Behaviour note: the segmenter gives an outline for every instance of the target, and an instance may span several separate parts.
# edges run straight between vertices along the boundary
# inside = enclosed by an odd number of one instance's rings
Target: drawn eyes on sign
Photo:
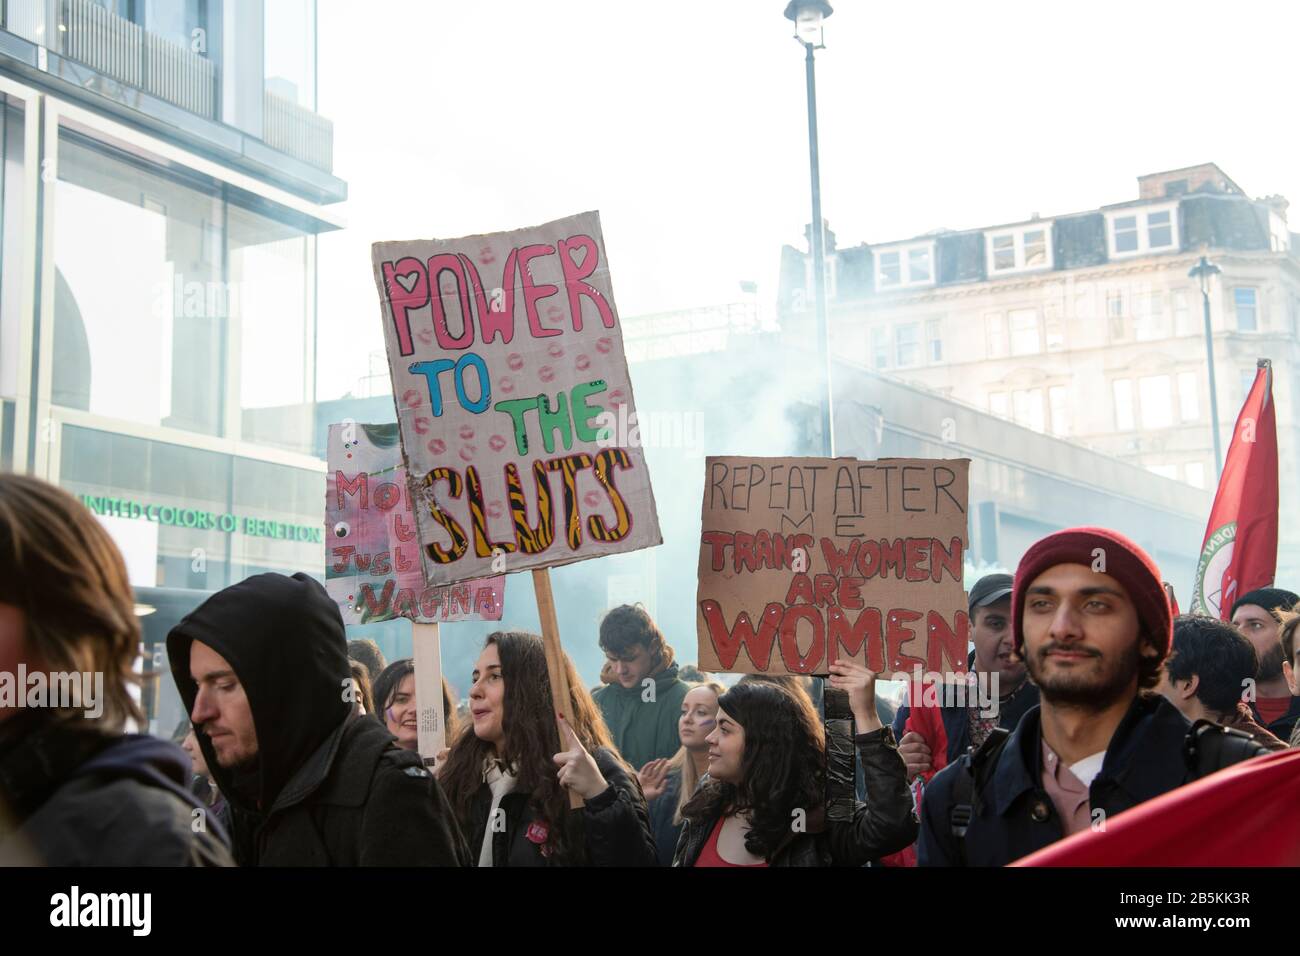
[[[600,496],[595,492],[588,492],[583,498],[583,503],[590,508],[594,508],[598,506],[600,502]]]
[[[476,447],[473,445],[464,445],[459,452],[459,456],[463,461],[468,462],[472,461],[476,452]]]
[[[336,537],[343,538],[350,534],[350,526],[347,522],[341,521],[335,524],[333,531]]]
[[[584,354],[576,356],[575,365],[579,371],[584,371],[588,369],[590,365],[590,360],[588,356]]]
[[[403,403],[409,407],[414,408],[418,407],[420,403],[420,395],[418,391],[414,389],[407,389],[402,396]]]
[[[557,359],[563,356],[564,352],[563,347],[558,344],[551,344],[548,348],[548,354],[553,358]]]
[[[524,365],[523,357],[517,353],[510,353],[507,357],[507,365],[511,370],[516,372],[521,370]]]
[[[468,425],[462,425],[458,432],[459,437],[464,441],[471,441],[474,437],[474,431],[472,427]]]
[[[507,443],[504,437],[499,435],[492,435],[489,440],[488,444],[493,452],[499,452],[503,450]]]
[[[553,381],[555,374],[551,366],[544,366],[539,369],[538,376],[541,382],[546,383]]]
[[[596,343],[596,349],[603,354],[609,353],[612,349],[613,345],[612,339],[608,337],[600,337]]]
[[[513,378],[509,376],[503,376],[498,383],[499,390],[504,394],[512,394],[515,388],[515,384]]]
[[[435,455],[441,456],[445,452],[446,448],[445,442],[441,439],[435,438],[428,442],[427,446],[429,451]]]

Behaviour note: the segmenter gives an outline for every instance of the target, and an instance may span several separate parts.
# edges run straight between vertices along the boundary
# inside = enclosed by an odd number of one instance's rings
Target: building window
[[[994,392],[989,394],[989,407],[991,413],[1001,418],[1005,419],[1009,417],[1009,409],[1007,392]]]
[[[908,253],[909,275],[909,284],[929,283],[932,279],[930,250],[926,248],[910,249]]]
[[[889,368],[889,356],[890,348],[888,327],[876,327],[871,330],[872,356],[872,367],[877,370],[884,370]]]
[[[1170,427],[1173,423],[1172,393],[1169,376],[1165,375],[1140,377],[1139,382],[1139,398],[1143,428],[1148,429]]]
[[[941,319],[930,319],[925,322],[927,359],[931,364],[943,362],[943,347],[941,333]]]
[[[895,328],[895,348],[896,366],[900,368],[912,367],[921,364],[921,351],[919,337],[919,329],[916,323],[901,324]]]
[[[1107,292],[1107,312],[1109,333],[1111,341],[1126,340],[1129,336],[1127,305],[1125,290],[1121,289],[1114,289]]]
[[[987,357],[992,358],[1004,357],[1007,353],[1006,327],[1003,313],[999,312],[985,313],[985,322]]]
[[[1151,252],[1176,250],[1177,204],[1168,204],[1160,207],[1107,213],[1109,244],[1109,252],[1112,258],[1138,255]]]
[[[895,247],[885,250],[876,250],[875,257],[877,265],[876,282],[878,289],[900,288],[934,284],[934,245],[932,241],[900,247]]]
[[[879,287],[898,286],[901,282],[900,254],[896,252],[881,253],[878,259],[878,268],[877,283]]]
[[[1185,422],[1197,421],[1199,417],[1198,388],[1198,377],[1196,373],[1190,372],[1180,372],[1177,376],[1177,383],[1179,399],[1180,419]]]
[[[1019,424],[1041,433],[1045,431],[1043,397],[1041,389],[1026,389],[1012,391],[1012,403],[1014,420]]]
[[[1114,402],[1116,427],[1118,431],[1132,431],[1135,427],[1132,388],[1132,381],[1127,379],[1117,379],[1112,384]]]
[[[1138,229],[1136,216],[1124,216],[1113,219],[1113,234],[1115,251],[1120,253],[1129,252],[1134,252],[1138,250]]]
[[[997,274],[1050,268],[1052,264],[1050,249],[1050,224],[1036,224],[1018,229],[988,234],[987,243],[990,274]]]
[[[1248,287],[1239,287],[1234,290],[1234,304],[1237,320],[1237,330],[1242,331],[1258,331],[1257,289]]]
[[[1150,341],[1168,338],[1170,334],[1168,316],[1164,309],[1164,295],[1159,292],[1141,293],[1135,297],[1135,338],[1139,341]]]
[[[1058,437],[1066,437],[1070,434],[1069,417],[1066,386],[1053,386],[1048,389],[1048,395],[1052,434]]]
[[[1200,489],[1205,489],[1205,471],[1204,464],[1200,462],[1188,462],[1185,466],[1186,483]]]
[[[1178,337],[1194,334],[1197,330],[1193,319],[1187,292],[1180,291],[1173,293],[1173,304],[1175,333]]]
[[[1041,351],[1038,315],[1037,309],[1010,310],[1008,315],[1010,328],[1011,355],[1022,355],[1035,354]]]

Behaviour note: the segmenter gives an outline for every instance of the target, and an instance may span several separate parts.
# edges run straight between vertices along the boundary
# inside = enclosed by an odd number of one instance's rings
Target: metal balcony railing
[[[216,116],[215,86],[216,82],[216,66],[211,60],[153,33],[144,31],[144,88],[150,93],[197,114],[211,118]]]
[[[281,96],[266,90],[264,97],[263,139],[269,146],[328,172],[332,172],[333,124],[330,120]]]

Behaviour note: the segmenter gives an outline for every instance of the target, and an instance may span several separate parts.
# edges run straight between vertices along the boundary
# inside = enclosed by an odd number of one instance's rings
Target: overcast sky
[[[803,54],[783,16],[784,0],[709,0],[674,4],[641,0],[372,0],[365,5],[319,0],[319,110],[335,122],[335,172],[349,183],[348,228],[320,241],[320,359],[318,398],[332,399],[356,388],[370,353],[384,348],[368,252],[372,241],[465,235],[530,225],[589,209],[600,210],[619,311],[626,316],[735,301],[740,280],[758,280],[763,298],[773,298],[781,245],[800,244],[810,210]],[[1296,118],[1298,8],[1283,3],[982,3],[838,0],[816,61],[824,212],[841,245],[903,238],[941,227],[960,229],[1082,210],[1135,197],[1138,174],[1214,160],[1252,196],[1280,193],[1300,202],[1300,133]]]

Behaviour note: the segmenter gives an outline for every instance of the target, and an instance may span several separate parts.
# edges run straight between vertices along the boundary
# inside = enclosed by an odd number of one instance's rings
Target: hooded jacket
[[[173,676],[188,710],[193,711],[198,688],[190,672],[190,651],[194,640],[207,645],[229,663],[248,697],[259,753],[249,767],[221,767],[207,734],[197,727],[196,737],[212,775],[229,804],[234,855],[239,865],[465,865],[469,856],[444,795],[416,753],[400,749],[387,729],[372,718],[353,718],[345,632],[337,606],[318,582],[301,572],[289,577],[271,573],[251,577],[212,596],[178,624],[166,639]]]
[[[673,756],[680,747],[678,728],[682,701],[691,687],[679,679],[677,665],[673,664],[654,676],[654,700],[644,700],[646,688],[640,685],[627,689],[616,683],[607,684],[593,692],[593,697],[599,706],[617,748],[623,757],[635,770],[639,770],[649,761]]]
[[[223,827],[184,786],[190,775],[190,758],[174,744],[146,735],[106,736],[89,727],[49,720],[46,714],[32,712],[11,718],[0,731],[0,866],[23,865],[76,866],[226,866],[232,864]]]

